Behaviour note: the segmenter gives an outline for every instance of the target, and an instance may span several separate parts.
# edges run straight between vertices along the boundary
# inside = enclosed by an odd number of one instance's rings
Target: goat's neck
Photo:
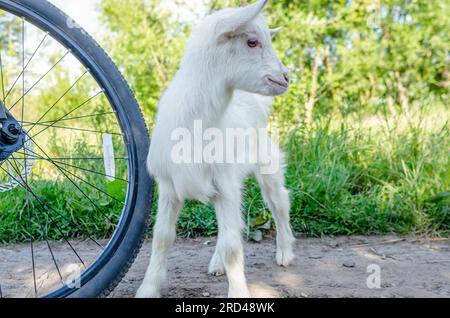
[[[225,80],[223,80],[216,74],[212,74],[209,72],[204,72],[197,70],[181,70],[179,75],[183,82],[185,93],[184,95],[185,99],[185,108],[184,110],[186,119],[191,120],[202,120],[205,126],[214,126],[223,116],[231,101],[233,94],[233,90],[229,88]]]

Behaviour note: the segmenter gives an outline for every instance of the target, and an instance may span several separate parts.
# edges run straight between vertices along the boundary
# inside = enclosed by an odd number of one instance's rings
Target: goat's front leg
[[[256,173],[256,177],[261,188],[262,194],[265,202],[274,217],[277,233],[277,251],[276,256],[277,264],[281,266],[288,266],[293,260],[295,256],[293,252],[293,244],[295,241],[290,224],[290,206],[289,193],[285,186],[285,182],[283,173],[283,169],[280,168],[275,174],[262,174],[259,172]]]
[[[225,274],[225,268],[217,247],[216,245],[216,249],[211,260],[210,261],[208,270],[208,274],[215,276],[221,276]]]
[[[228,279],[229,285],[228,297],[233,298],[247,298],[251,297],[247,284],[244,272],[244,254],[241,234],[244,228],[244,224],[241,213],[241,194],[238,186],[230,186],[227,190],[228,193],[220,193],[215,200],[215,208],[217,216],[219,231],[216,252],[216,259],[219,263],[221,260]]]
[[[137,292],[136,298],[156,298],[160,297],[160,292],[161,286],[167,281],[167,261],[168,253],[175,240],[176,234],[176,223],[182,204],[176,197],[170,185],[166,183],[160,182],[159,187],[158,209],[157,218],[153,231],[152,253],[149,266],[146,272],[144,280]]]

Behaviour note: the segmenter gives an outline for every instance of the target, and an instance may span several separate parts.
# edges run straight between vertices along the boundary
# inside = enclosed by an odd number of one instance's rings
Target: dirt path
[[[246,243],[246,273],[253,297],[450,297],[450,239],[442,240],[423,240],[416,238],[401,238],[392,236],[382,237],[346,237],[318,239],[298,239],[295,250],[297,257],[292,267],[282,268],[275,265],[275,246],[273,240],[266,240],[261,243]],[[194,240],[178,240],[170,256],[169,285],[164,292],[167,297],[222,297],[226,295],[227,285],[225,277],[212,277],[206,274],[208,262],[214,251],[214,239],[196,239]],[[116,297],[132,297],[143,277],[150,253],[149,243],[147,243],[129,273],[111,296]],[[372,264],[378,265],[380,269],[381,289],[371,289],[367,288],[367,267]]]
[[[251,291],[254,297],[450,297],[450,239],[438,239],[402,238],[395,236],[346,238],[298,239],[295,250],[297,258],[291,267],[281,268],[275,265],[275,244],[273,240],[265,240],[261,243],[246,243],[246,272]],[[190,240],[178,239],[171,253],[169,261],[169,285],[162,293],[168,297],[225,297],[227,288],[226,277],[212,277],[206,273],[209,260],[213,253],[215,239],[202,238]],[[16,294],[11,289],[18,282],[9,268],[13,266],[16,271],[29,263],[29,246],[25,245],[0,247],[0,281],[3,286],[10,284],[9,298]],[[133,297],[144,275],[150,253],[150,242],[146,242],[134,265],[121,283],[110,297]],[[367,287],[367,279],[372,274],[367,272],[368,269],[380,269],[380,288],[371,289]],[[76,248],[83,257],[93,254],[94,246],[86,242],[76,242]],[[56,246],[56,254],[58,261],[64,261],[64,247]],[[29,278],[22,281],[22,289],[32,283]],[[51,258],[42,256],[37,262],[51,262]],[[48,271],[43,273],[48,280],[56,277]],[[46,247],[42,244],[35,247],[37,251]],[[376,280],[368,279],[375,284]]]

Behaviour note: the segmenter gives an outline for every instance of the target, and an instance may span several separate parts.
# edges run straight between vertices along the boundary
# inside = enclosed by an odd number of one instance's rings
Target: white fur
[[[148,161],[148,170],[158,180],[159,192],[158,213],[154,231],[151,261],[143,282],[137,293],[136,297],[160,297],[160,289],[167,279],[167,254],[176,237],[176,221],[184,201],[190,199],[214,203],[219,231],[216,250],[209,266],[209,272],[213,274],[227,274],[229,285],[228,297],[250,297],[244,273],[244,257],[241,233],[245,226],[241,213],[241,201],[243,181],[250,173],[255,175],[261,187],[264,199],[274,216],[277,228],[277,264],[287,266],[293,259],[292,247],[294,240],[289,223],[289,196],[284,184],[283,167],[275,174],[260,174],[260,164],[175,164],[171,158],[171,149],[175,142],[170,139],[173,129],[183,127],[192,131],[194,120],[202,120],[204,128],[216,127],[224,132],[226,128],[266,127],[273,103],[273,96],[283,94],[287,89],[273,84],[267,77],[286,84],[287,71],[278,58],[271,43],[271,31],[260,13],[268,0],[262,0],[244,8],[230,8],[215,13],[208,17],[195,29],[189,42],[179,70],[160,101],[157,123],[154,129]],[[263,47],[251,48],[247,45],[247,39],[257,37]],[[265,138],[277,148],[274,155],[282,159],[282,154],[267,134],[258,138]]]

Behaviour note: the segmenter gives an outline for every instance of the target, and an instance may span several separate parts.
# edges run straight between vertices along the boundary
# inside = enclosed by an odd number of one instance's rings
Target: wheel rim
[[[119,98],[96,63],[74,42],[63,32],[40,16],[17,4],[1,0],[0,5],[0,13],[10,17],[12,26],[22,30],[21,47],[16,63],[20,63],[18,74],[7,80],[5,66],[11,66],[2,49],[2,89],[1,96],[7,108],[21,124],[25,132],[25,146],[1,164],[0,181],[8,179],[16,185],[7,191],[0,192],[0,196],[13,193],[16,197],[21,198],[19,192],[25,193],[25,208],[28,219],[29,245],[33,278],[31,296],[63,297],[71,294],[92,279],[105,264],[110,260],[126,232],[133,210],[136,198],[136,151],[134,142],[129,139],[130,125],[120,106]],[[87,228],[82,229],[76,222],[78,218],[70,219],[67,209],[57,207],[44,195],[33,190],[36,186],[37,179],[45,176],[45,181],[51,183],[64,194],[65,199],[80,200],[93,208],[97,212],[105,212],[105,208],[121,201],[122,208],[115,206],[115,219],[109,220],[111,224],[117,224],[116,228],[107,230],[108,238],[99,242]],[[37,97],[29,95],[38,85],[45,87],[45,80],[51,77],[51,73],[68,58],[79,63],[81,73],[71,78],[70,84],[63,89],[62,94],[53,97],[54,101],[43,108],[39,115],[25,111],[29,102]],[[54,269],[61,283],[59,287],[46,290],[40,286],[39,271],[35,253],[35,238],[40,238],[47,246]],[[75,284],[69,283],[73,275],[64,278],[56,251],[52,250],[53,236],[58,237],[57,232],[61,232],[59,237],[76,261],[85,265],[76,277]],[[43,79],[39,76],[31,82],[30,69],[49,40],[68,50],[48,66]],[[62,112],[63,101],[88,77],[95,82],[100,90],[94,91],[85,99]],[[102,248],[92,260],[85,261],[71,241],[72,236],[84,237]],[[86,141],[87,137],[73,137],[73,133],[83,136],[102,134],[102,142],[89,140],[85,148],[97,146],[97,152],[82,155],[82,149],[76,154],[66,155],[76,142]],[[101,95],[114,112],[79,113],[80,109],[95,102]],[[106,113],[115,120],[116,131],[100,130],[94,120],[89,125],[85,122]],[[89,162],[103,162],[103,166],[108,166],[112,160],[105,160],[105,153],[111,152],[112,147],[116,154],[114,160],[116,167],[114,176],[95,164],[95,169],[85,165]],[[40,40],[27,48],[26,40],[30,29],[41,34]],[[60,189],[69,185],[79,194],[69,197],[67,191]],[[60,228],[63,220],[66,226],[73,227],[76,233]],[[117,139],[122,139],[124,153],[120,155]],[[32,214],[37,210],[36,206],[48,217],[43,221],[40,214]],[[126,163],[126,172],[121,165],[115,162],[120,159]],[[2,296],[8,297],[8,290],[3,287],[1,291]],[[50,179],[48,170],[52,170],[57,175]],[[126,189],[119,189],[119,182],[126,183]],[[51,131],[67,131],[63,136]],[[37,226],[41,230],[39,235],[33,234]],[[103,156],[99,156],[98,148],[103,148]],[[96,201],[106,198],[110,200],[101,203]],[[96,193],[95,199],[86,189]],[[105,179],[114,179],[111,183],[105,183]],[[72,65],[70,71],[76,72]],[[24,98],[17,98],[21,93]],[[68,142],[69,134],[72,142]]]

